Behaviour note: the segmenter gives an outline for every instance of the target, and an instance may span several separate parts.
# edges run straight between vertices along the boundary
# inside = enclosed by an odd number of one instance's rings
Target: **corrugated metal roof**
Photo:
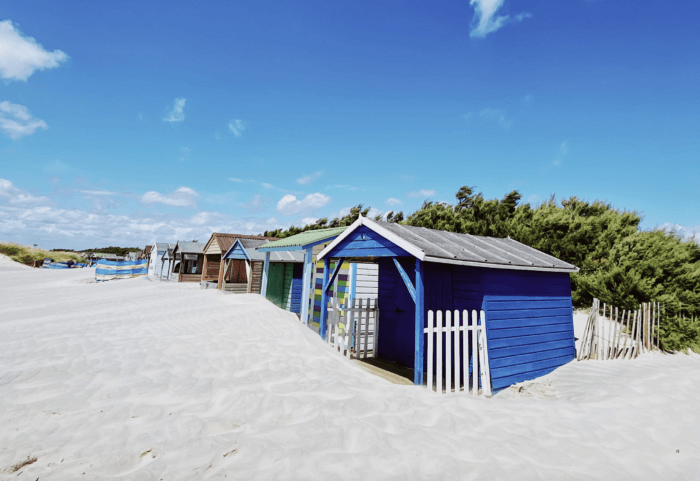
[[[270,254],[270,262],[280,262],[303,263],[305,258],[305,255],[303,251],[272,251]],[[256,250],[256,248],[270,244],[270,242],[266,240],[241,239],[241,243],[252,260],[265,260],[265,252]]]
[[[156,242],[155,244],[156,252],[162,252],[167,249],[170,245],[169,243],[162,243]]]
[[[435,260],[442,259],[452,261],[464,261],[472,263],[482,263],[486,266],[490,265],[502,267],[515,267],[531,269],[559,269],[563,271],[574,272],[578,270],[574,265],[570,264],[509,238],[498,238],[461,234],[418,227],[408,226],[396,223],[376,222],[377,224],[414,245],[424,252],[426,256]]]
[[[249,235],[234,234],[222,233],[213,233],[212,236],[207,243],[204,250],[204,252],[210,243],[211,243],[212,239],[216,238],[220,249],[224,255],[228,251],[235,241],[237,239],[251,239],[274,240],[278,239],[274,237],[269,237]]]
[[[182,253],[196,254],[200,254],[204,252],[205,243],[201,242],[179,241],[176,246],[175,252]]]
[[[330,228],[306,231],[283,239],[281,239],[264,245],[263,251],[269,248],[296,247],[300,247],[327,239],[330,240],[336,237],[346,230],[348,227],[338,227],[336,228]]]
[[[509,238],[497,238],[455,233],[393,223],[379,222],[365,218],[361,218],[351,227],[353,231],[362,224],[378,233],[405,250],[426,261],[497,268],[570,272],[578,272],[577,267]],[[344,237],[340,236],[319,255],[319,259],[323,257],[335,247]]]

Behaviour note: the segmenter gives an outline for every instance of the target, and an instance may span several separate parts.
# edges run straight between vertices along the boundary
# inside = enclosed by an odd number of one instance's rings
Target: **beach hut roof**
[[[328,241],[342,234],[348,227],[342,227],[330,228],[306,231],[289,237],[265,244],[258,248],[259,251],[288,251],[299,250]]]
[[[469,235],[392,223],[374,221],[361,216],[357,221],[331,243],[318,255],[320,260],[346,239],[351,240],[354,231],[364,226],[415,257],[424,261],[492,268],[565,272],[579,272],[577,267],[509,238],[497,238]]]
[[[237,239],[228,251],[224,257],[227,258],[231,252],[235,250],[237,244],[242,246],[249,260],[254,261],[265,261],[265,253],[255,249],[268,244],[271,242],[265,239]],[[276,262],[303,263],[305,256],[303,251],[287,251],[283,250],[281,251],[274,251],[270,253],[270,262]]]
[[[198,254],[202,254],[204,251],[205,243],[201,242],[182,241],[178,241],[174,249],[174,253]]]
[[[160,243],[156,242],[155,245],[156,252],[162,252],[166,250],[167,250],[170,245],[169,243]]]
[[[207,252],[210,245],[215,239],[221,252],[222,253],[226,253],[232,246],[236,239],[253,239],[274,240],[278,239],[274,237],[269,237],[249,235],[222,233],[213,233],[211,237],[204,247],[204,252]]]

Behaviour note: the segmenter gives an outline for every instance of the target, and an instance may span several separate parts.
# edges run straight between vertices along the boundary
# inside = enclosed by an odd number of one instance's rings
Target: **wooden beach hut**
[[[324,283],[320,334],[325,338],[328,315],[329,287],[338,271],[330,268],[331,260],[372,261],[379,265],[379,288],[378,297],[380,316],[377,357],[414,368],[414,384],[424,384],[423,375],[428,364],[425,352],[427,311],[483,311],[492,389],[498,390],[515,383],[541,376],[574,359],[575,355],[570,277],[579,268],[511,239],[488,238],[375,221],[361,217],[323,250],[318,257],[324,264]],[[443,376],[443,373],[431,372],[430,376]]]
[[[265,290],[262,282],[265,254],[255,249],[269,243],[268,239],[237,239],[224,256],[225,269],[230,269],[239,284],[230,291],[240,293],[260,293],[264,291],[267,298],[279,307],[299,314],[301,305],[301,283],[304,255],[300,252],[281,251],[272,253]]]
[[[174,261],[171,270],[170,280],[174,280],[178,282],[199,282],[201,279],[204,260],[204,250],[205,244],[198,242],[178,241],[173,251]]]
[[[276,241],[261,245],[257,250],[264,253],[266,257],[266,265],[272,266],[275,253],[287,252],[292,253],[303,253],[304,259],[301,282],[302,286],[300,320],[316,331],[320,329],[320,325],[323,271],[323,262],[317,262],[316,257],[327,245],[345,231],[347,227],[338,227],[308,231]],[[361,299],[368,300],[377,298],[378,267],[374,263],[357,263],[341,262],[339,272],[329,289],[332,296],[338,298],[344,303],[351,302],[355,299]],[[268,266],[266,277],[272,277]],[[330,264],[331,269],[335,269],[335,263]]]
[[[161,257],[161,262],[159,276],[161,281],[170,279],[170,275],[174,261],[173,251],[174,247],[172,244],[168,244],[168,246],[165,251]]]
[[[204,259],[200,284],[204,288],[212,288],[223,289],[225,282],[229,284],[229,291],[235,288],[234,284],[239,284],[242,277],[240,270],[233,271],[242,266],[239,264],[229,263],[227,270],[224,269],[225,264],[222,260],[223,255],[227,253],[236,239],[276,240],[276,238],[270,237],[237,234],[221,233],[213,233],[211,237],[205,246],[203,251]]]

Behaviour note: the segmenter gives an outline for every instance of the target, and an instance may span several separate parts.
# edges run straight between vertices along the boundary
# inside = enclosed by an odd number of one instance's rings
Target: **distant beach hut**
[[[267,281],[263,289],[263,271],[266,255],[255,248],[270,243],[268,239],[237,239],[224,256],[224,269],[232,271],[231,284],[225,282],[224,289],[238,293],[265,293],[266,297],[279,307],[300,314],[302,288],[301,283],[304,255],[300,252],[281,251],[272,253],[268,270]]]
[[[307,231],[259,246],[256,250],[266,254],[265,262],[268,267],[263,271],[266,279],[277,275],[272,267],[275,261],[274,254],[291,253],[303,253],[304,264],[300,281],[302,293],[300,298],[301,304],[300,319],[314,329],[319,330],[320,324],[323,272],[323,263],[316,262],[316,256],[332,241],[345,231],[347,226]],[[377,289],[378,270],[376,264],[368,263],[343,262],[335,279],[329,289],[333,297],[340,299],[342,303],[352,303],[354,299],[377,299]],[[297,279],[299,267],[295,267],[291,278]],[[269,299],[277,297],[263,291],[263,295]],[[331,263],[331,268],[335,269],[335,263]],[[268,286],[276,285],[268,282]],[[286,277],[290,268],[287,267]],[[294,283],[294,289],[299,284]]]
[[[150,252],[148,267],[148,276],[153,277],[160,278],[161,271],[163,262],[163,256],[166,252],[170,245],[169,243],[154,242]]]
[[[174,262],[173,249],[173,244],[169,244],[165,251],[161,257],[161,263],[159,275],[161,281],[170,279],[170,273]]]
[[[320,335],[325,338],[328,318],[329,288],[338,271],[331,268],[331,259],[353,261],[374,262],[378,265],[379,283],[378,299],[380,315],[376,357],[414,368],[414,384],[422,384],[427,361],[424,349],[427,311],[461,312],[468,310],[484,310],[488,360],[493,390],[543,375],[574,359],[575,355],[570,277],[579,268],[511,239],[490,238],[374,221],[361,217],[323,250],[317,257],[324,262]],[[431,375],[443,376],[434,371]]]
[[[226,254],[236,240],[236,239],[276,240],[276,238],[270,237],[223,233],[213,233],[209,240],[204,247],[204,261],[200,283],[203,288],[214,288],[223,289],[225,283],[232,284],[240,284],[239,280],[243,277],[240,270],[241,264],[229,263],[225,271],[225,264],[222,260],[223,255]]]
[[[178,282],[200,282],[202,274],[204,259],[204,250],[205,244],[200,242],[178,241],[173,250],[173,263],[171,267],[171,273],[170,280],[174,280]]]

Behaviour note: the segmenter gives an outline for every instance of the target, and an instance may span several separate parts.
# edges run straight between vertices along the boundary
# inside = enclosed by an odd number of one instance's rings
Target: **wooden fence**
[[[426,382],[427,388],[440,394],[463,391],[468,392],[471,378],[471,393],[475,396],[479,396],[479,386],[482,386],[482,394],[491,397],[491,385],[484,311],[472,310],[470,323],[469,310],[462,311],[462,322],[460,326],[460,311],[445,311],[428,311],[426,334],[427,362]]]
[[[604,360],[613,359],[633,359],[643,353],[659,349],[660,343],[659,338],[662,309],[658,302],[642,303],[637,310],[620,310],[604,303],[601,310],[599,299],[594,299],[578,352],[577,360],[592,359]]]
[[[326,342],[343,355],[349,358],[363,359],[369,357],[376,357],[379,312],[377,299],[353,299],[350,306],[340,306],[337,297],[332,297],[328,309],[328,327],[326,333]]]

